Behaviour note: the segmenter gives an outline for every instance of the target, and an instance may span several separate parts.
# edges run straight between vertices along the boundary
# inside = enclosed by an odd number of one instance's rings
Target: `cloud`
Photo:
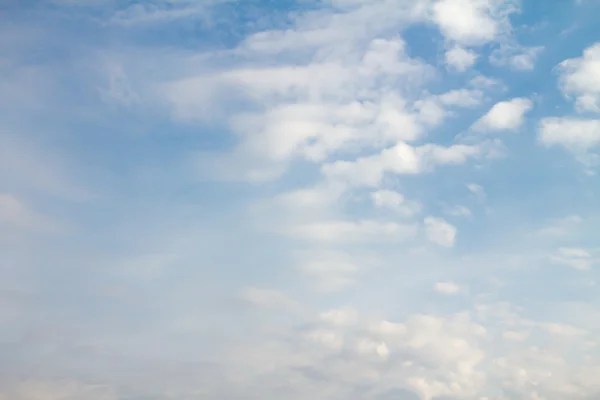
[[[319,291],[327,293],[331,293],[345,289],[355,285],[364,269],[373,264],[372,261],[346,253],[337,251],[313,251],[301,256],[297,266],[299,272],[310,279],[312,285]]]
[[[516,72],[534,69],[540,109],[560,108],[547,76],[548,66],[536,62],[540,49],[519,44],[533,40],[522,18],[512,18],[521,4],[505,0],[355,0],[249,3],[214,8],[215,1],[161,0],[135,3],[62,0],[48,6],[13,4],[2,12],[8,22],[0,27],[1,103],[5,111],[0,119],[0,232],[0,292],[0,398],[23,400],[62,399],[277,399],[304,400],[417,398],[422,399],[589,399],[598,397],[600,315],[593,308],[597,207],[591,182],[567,168],[558,175],[551,171],[556,161],[524,134],[508,139],[472,134],[469,125],[491,132],[523,129],[534,116],[531,89]],[[565,114],[537,122],[539,144],[562,147],[592,165],[597,147],[594,116]],[[568,78],[595,67],[586,54],[557,68],[561,90],[580,101],[579,111],[594,112],[593,82]],[[551,14],[521,3],[539,38],[550,38]],[[546,39],[542,44],[557,59],[572,58]],[[478,219],[477,204],[494,204],[494,214]],[[564,36],[565,48],[582,48],[581,37]],[[532,209],[531,193],[551,198]],[[511,156],[511,163],[493,163],[500,152]],[[503,191],[485,190],[474,182],[485,182]],[[55,233],[54,224],[80,227]],[[449,252],[434,247],[455,248],[459,229],[462,245]],[[527,174],[516,173],[527,160]],[[568,303],[574,293],[581,302]]]
[[[474,158],[485,154],[484,149],[478,146],[457,144],[447,147],[431,144],[415,147],[399,141],[394,147],[382,150],[380,154],[359,158],[355,161],[337,161],[333,163],[323,165],[322,170],[325,176],[332,180],[338,180],[354,186],[369,186],[378,187],[386,173],[412,175],[430,171],[438,165],[450,165],[463,164],[470,158]]]
[[[482,104],[484,100],[483,93],[479,90],[460,89],[458,90],[453,90],[440,95],[437,97],[442,104],[449,106],[454,106],[465,107],[469,108],[476,107]]]
[[[43,229],[48,226],[49,221],[40,215],[38,215],[31,210],[21,201],[12,195],[6,194],[0,194],[0,227],[4,228],[6,227],[16,229],[34,230]]]
[[[467,189],[479,200],[481,201],[485,200],[486,197],[485,190],[482,186],[474,183],[470,183],[466,185]]]
[[[525,47],[517,45],[504,45],[493,51],[490,57],[490,61],[493,65],[500,66],[507,66],[514,70],[523,71],[530,71],[534,70],[537,57],[544,50],[544,46],[529,47]]]
[[[559,82],[562,92],[567,96],[575,98],[575,106],[578,111],[582,112],[587,111],[600,112],[600,72],[598,72],[598,65],[600,65],[600,43],[597,43],[584,50],[583,57],[567,59],[560,63],[557,67],[559,74]]]
[[[566,217],[554,220],[546,226],[537,231],[537,235],[544,237],[563,237],[571,235],[580,227],[583,220],[580,216],[576,215],[571,215]]]
[[[495,40],[505,29],[507,23],[506,16],[517,10],[512,1],[466,0],[437,0],[432,7],[432,19],[439,28],[442,34],[448,39],[466,45],[480,45]]]
[[[558,249],[557,254],[550,256],[550,260],[555,263],[565,265],[574,269],[579,270],[586,270],[590,269],[594,262],[591,255],[587,250],[578,248],[571,248],[563,247]]]
[[[530,99],[522,98],[516,98],[509,100],[497,103],[482,117],[473,125],[473,129],[477,131],[507,131],[516,130],[520,128],[524,122],[526,113],[532,109],[533,105]]]
[[[528,339],[530,335],[530,333],[525,331],[521,332],[517,331],[507,331],[503,333],[503,338],[510,341],[521,342],[522,342]]]
[[[372,220],[349,221],[339,220],[321,221],[300,224],[290,227],[288,234],[310,241],[333,243],[357,242],[381,240],[385,241],[394,240],[404,240],[414,236],[417,231],[417,227],[412,224],[400,224],[392,222],[388,222]]]
[[[453,282],[437,282],[434,287],[435,291],[441,294],[448,295],[454,295],[460,293],[462,290],[461,286]]]
[[[349,308],[345,308],[343,309],[336,309],[321,313],[320,316],[322,320],[333,325],[338,326],[352,326],[357,324],[359,320],[359,316],[356,310]]]
[[[459,46],[456,46],[445,52],[445,61],[448,68],[453,69],[459,72],[463,72],[465,71],[474,65],[478,57],[478,55],[474,52],[463,48]]]
[[[154,0],[142,3],[135,3],[117,11],[113,14],[110,20],[112,24],[129,27],[136,27],[160,24],[171,23],[183,19],[195,18],[202,21],[206,21],[209,15],[209,7],[219,3],[226,2],[230,0],[208,0],[200,2],[196,2],[189,0],[180,0],[176,1],[166,0]],[[97,2],[103,0],[94,0]]]
[[[470,209],[464,206],[458,205],[457,206],[449,207],[445,210],[445,213],[451,216],[460,217],[471,217],[472,213]]]
[[[455,243],[457,232],[457,228],[445,221],[444,219],[431,217],[428,217],[424,219],[426,233],[428,240],[438,245],[445,247],[453,247]]]
[[[558,145],[577,155],[583,155],[587,153],[600,143],[600,120],[591,119],[550,117],[542,119],[539,124],[538,131],[538,139],[540,143],[546,146],[553,146]]]
[[[420,212],[421,206],[419,203],[405,199],[403,195],[397,192],[390,190],[379,190],[371,194],[371,198],[375,206],[383,208],[387,208],[401,215],[408,217],[414,216]]]

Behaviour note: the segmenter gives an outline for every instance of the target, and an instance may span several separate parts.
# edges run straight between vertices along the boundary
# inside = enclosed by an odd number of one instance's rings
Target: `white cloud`
[[[412,224],[402,224],[372,220],[349,221],[343,220],[332,220],[328,221],[321,221],[298,224],[289,228],[288,233],[294,236],[310,241],[330,243],[347,243],[367,241],[382,240],[386,241],[395,240],[404,240],[414,236],[417,231],[417,227]]]
[[[456,227],[450,224],[443,219],[439,218],[427,217],[424,221],[425,225],[426,233],[428,240],[434,243],[444,247],[453,247],[455,243],[457,231]]]
[[[571,215],[566,217],[554,220],[546,226],[537,231],[537,234],[542,237],[562,237],[572,235],[581,224],[583,220],[580,216],[576,215]]]
[[[443,104],[448,106],[471,107],[476,107],[482,104],[483,100],[484,102],[483,93],[479,90],[458,89],[460,90],[453,90],[445,93],[438,96],[439,101]]]
[[[83,229],[65,241],[52,237],[62,255],[47,258],[43,242],[0,249],[0,343],[25,337],[10,350],[0,371],[66,377],[74,370],[98,383],[127,388],[126,392],[39,384],[36,390],[11,390],[5,378],[0,379],[0,397],[7,400],[153,398],[243,398],[317,400],[402,397],[503,400],[502,396],[542,400],[595,398],[600,392],[596,318],[577,318],[559,310],[561,280],[542,285],[543,268],[512,268],[518,263],[502,249],[527,248],[525,261],[539,257],[575,268],[592,268],[598,249],[562,248],[549,255],[518,234],[555,210],[540,210],[516,222],[499,206],[496,216],[459,227],[466,237],[477,237],[477,245],[441,255],[423,241],[453,248],[458,228],[442,218],[429,217],[439,205],[444,215],[471,216],[469,208],[486,197],[482,187],[469,183],[470,194],[460,183],[478,180],[512,188],[509,177],[484,165],[500,140],[462,143],[455,137],[477,108],[499,93],[503,84],[470,71],[464,78],[441,71],[428,86],[434,68],[406,54],[415,49],[398,37],[410,23],[434,19],[445,37],[441,48],[450,67],[466,70],[498,43],[513,43],[507,16],[516,0],[332,0],[291,13],[281,10],[283,29],[262,31],[245,38],[236,49],[198,53],[198,38],[185,36],[196,24],[185,25],[206,2],[170,1],[142,4],[121,15],[121,23],[140,27],[187,20],[162,39],[161,52],[149,42],[160,31],[126,35],[120,44],[135,54],[150,52],[157,63],[136,61],[110,71],[107,99],[122,105],[158,99],[141,120],[161,132],[118,140],[142,148],[115,159],[89,143],[113,143],[108,130],[127,135],[139,121],[121,108],[108,119],[94,107],[93,118],[102,116],[101,133],[95,123],[85,140],[67,130],[54,137],[51,128],[71,115],[63,114],[29,136],[61,144],[87,163],[70,165],[59,156],[47,164],[48,147],[30,153],[0,140],[0,181],[11,195],[0,195],[0,225],[27,226],[39,216],[32,210],[56,210],[80,218]],[[281,179],[264,185],[196,184],[185,167],[164,173],[163,168],[202,147],[231,146],[235,149],[202,165],[205,172],[250,181]],[[63,178],[62,170],[77,173],[88,164],[94,170],[88,182],[106,184],[108,194],[92,207],[61,203],[67,191],[80,188]],[[588,211],[562,202],[574,197],[578,206],[592,207],[589,197],[577,196],[578,181],[565,186],[560,206],[582,216],[552,223],[544,237],[574,239],[563,232],[588,223]],[[485,129],[518,129],[527,113],[504,108],[484,116]],[[554,321],[537,322],[519,315],[517,306],[479,304],[486,299],[522,303],[528,314],[552,315]],[[120,264],[105,262],[105,252],[130,252],[131,242],[141,256]],[[531,68],[533,59],[526,54],[511,54],[506,62],[519,69]],[[7,318],[6,296],[17,297],[19,319]],[[466,292],[477,287],[478,293],[449,302],[447,297],[431,296],[433,290],[448,296]],[[598,142],[582,134],[584,145],[568,145],[578,151],[591,151]],[[472,300],[478,303],[457,314],[443,315],[443,311]],[[242,32],[273,22],[269,14],[241,28]],[[508,290],[514,278],[531,291]],[[506,284],[503,289],[489,283],[490,273]],[[173,235],[187,243],[171,252]],[[594,288],[580,285],[581,298],[588,298]],[[168,103],[173,125],[159,112]],[[151,244],[147,237],[148,223],[156,226]],[[248,303],[259,318],[247,321]],[[553,144],[570,143],[555,132]],[[434,282],[447,275],[461,282]],[[545,193],[547,179],[533,183]],[[419,213],[428,209],[417,221],[402,221]],[[86,117],[71,121],[85,128]],[[514,136],[518,147],[529,137]],[[245,303],[223,301],[235,295]],[[566,286],[591,280],[582,276]],[[56,285],[67,276],[73,285]],[[145,50],[134,48],[142,37]],[[506,87],[513,85],[512,76],[506,75]],[[38,315],[58,316],[45,322]]]
[[[476,196],[478,200],[482,201],[485,200],[486,195],[485,192],[484,188],[480,185],[474,183],[470,183],[466,185],[468,190],[474,195]]]
[[[135,27],[169,23],[183,19],[190,18],[194,18],[206,22],[208,18],[209,9],[212,5],[225,2],[230,0],[204,0],[201,2],[196,2],[192,0],[180,0],[176,1],[166,0],[153,0],[142,3],[136,3],[129,6],[114,13],[110,20],[113,24],[131,27]],[[59,0],[64,1],[75,2],[78,0]],[[91,0],[95,2],[99,2],[104,0]]]
[[[351,308],[343,308],[341,309],[336,309],[321,313],[320,316],[322,320],[335,326],[352,326],[358,324],[359,318],[357,311]]]
[[[445,52],[445,62],[448,68],[455,70],[459,72],[463,72],[467,70],[472,67],[475,63],[478,57],[477,53],[459,46],[456,46]]]
[[[524,122],[526,113],[532,109],[533,105],[530,99],[522,98],[515,98],[510,100],[497,103],[482,117],[473,125],[473,129],[479,131],[504,131],[515,130],[521,127]]]
[[[545,49],[541,46],[531,47],[525,47],[517,45],[504,45],[492,52],[490,56],[490,62],[495,65],[500,66],[509,66],[511,69],[523,71],[530,71],[534,69],[537,57]]]
[[[344,345],[344,337],[336,332],[328,330],[316,330],[308,334],[308,338],[313,341],[332,350],[338,351],[342,349]]]
[[[530,333],[526,331],[507,331],[503,333],[503,338],[509,341],[520,342],[522,342],[528,339],[530,335]]]
[[[379,186],[385,173],[398,174],[416,174],[432,170],[438,165],[464,164],[468,159],[482,155],[483,151],[479,146],[463,145],[457,144],[447,147],[431,144],[415,147],[399,141],[394,147],[384,149],[380,154],[359,158],[355,161],[337,161],[333,163],[323,165],[322,172],[330,179],[343,181],[355,186]]]
[[[464,206],[458,205],[456,206],[448,207],[445,209],[445,213],[451,216],[460,217],[471,217],[472,213],[470,209]]]
[[[420,204],[416,202],[408,200],[400,193],[390,190],[379,190],[371,194],[371,198],[375,206],[389,209],[394,211],[401,215],[409,217],[414,215],[420,212],[421,208]]]
[[[507,89],[503,82],[497,79],[488,77],[481,75],[479,75],[469,81],[469,86],[474,87],[478,89],[485,90],[494,90],[498,91]]]
[[[541,143],[546,146],[558,145],[563,147],[570,151],[576,155],[581,156],[585,155],[588,151],[600,144],[600,120],[591,119],[569,118],[556,118],[545,118],[540,121],[538,132],[538,138]]]
[[[506,24],[505,15],[517,10],[512,5],[513,1],[468,0],[438,0],[433,4],[432,11],[432,19],[438,26],[441,32],[447,39],[468,45],[480,45],[495,40],[500,33],[505,29],[504,25]]]
[[[560,336],[564,336],[571,337],[585,335],[586,331],[566,324],[554,323],[540,323],[541,327],[551,333]]]
[[[600,112],[600,43],[597,43],[584,50],[583,57],[568,59],[560,63],[557,68],[560,73],[560,87],[564,94],[568,96],[574,96],[576,101],[576,107],[578,111],[587,111]]]
[[[461,286],[453,282],[449,281],[447,282],[439,282],[435,284],[434,288],[436,292],[446,295],[454,295],[460,293],[462,290]]]
[[[558,249],[557,254],[550,256],[550,260],[555,263],[565,265],[574,269],[581,270],[589,270],[594,263],[594,261],[591,255],[587,250],[578,248],[571,248],[563,247]]]

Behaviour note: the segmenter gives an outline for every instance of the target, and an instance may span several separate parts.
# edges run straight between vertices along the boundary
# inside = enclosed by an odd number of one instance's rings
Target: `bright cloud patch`
[[[582,163],[594,163],[596,156],[594,151],[600,143],[600,120],[575,118],[544,118],[540,123],[538,133],[538,138],[541,143],[546,146],[561,146],[576,156]]]
[[[458,46],[456,46],[449,50],[445,54],[445,61],[448,66],[455,69],[459,72],[464,72],[469,68],[473,66],[476,61],[477,57],[476,53]]]
[[[510,100],[497,103],[482,117],[474,124],[474,129],[485,131],[505,131],[516,130],[524,123],[525,115],[533,106],[531,100],[523,98],[516,98]]]
[[[427,237],[430,241],[441,246],[446,247],[453,247],[455,242],[457,231],[455,227],[448,223],[444,219],[429,217],[425,219],[425,225],[426,229]]]
[[[582,57],[574,58],[565,60],[558,66],[560,73],[560,83],[561,89],[565,95],[575,97],[577,111],[587,111],[600,112],[600,43],[597,43],[584,50]]]

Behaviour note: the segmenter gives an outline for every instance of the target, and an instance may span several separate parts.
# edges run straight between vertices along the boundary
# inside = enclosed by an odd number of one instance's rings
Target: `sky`
[[[0,400],[359,400],[600,400],[600,178],[600,1],[594,0],[0,0]]]

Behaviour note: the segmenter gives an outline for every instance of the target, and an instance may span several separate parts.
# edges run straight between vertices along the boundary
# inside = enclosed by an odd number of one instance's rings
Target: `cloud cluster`
[[[588,177],[555,171],[573,156],[593,173],[600,137],[597,43],[555,67],[559,79],[538,85],[552,71],[541,51],[554,55],[553,43],[539,43],[533,27],[513,26],[525,3],[514,0],[342,0],[252,3],[220,1],[162,0],[135,2],[56,0],[51,5],[7,11],[10,18],[23,23],[25,28],[0,27],[0,71],[8,78],[0,84],[0,186],[0,400],[238,399],[514,400],[588,400],[598,397],[600,314],[593,307],[598,264],[596,188]],[[558,87],[573,109],[554,116],[551,92]]]

